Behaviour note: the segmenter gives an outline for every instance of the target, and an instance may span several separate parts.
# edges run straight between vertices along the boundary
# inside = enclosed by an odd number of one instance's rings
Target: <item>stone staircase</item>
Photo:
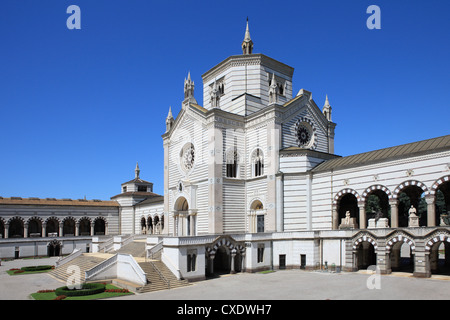
[[[85,282],[85,272],[117,253],[123,253],[132,255],[146,274],[148,282],[145,286],[139,287],[133,287],[131,283],[128,285],[128,289],[141,293],[171,289],[191,285],[187,280],[179,280],[161,260],[161,253],[159,250],[152,255],[152,259],[147,262],[145,258],[146,250],[146,243],[142,241],[133,241],[114,252],[108,253],[85,253],[49,272],[50,275],[66,283],[68,279],[74,275],[73,271],[67,273],[69,266],[78,266],[80,270],[80,283]]]
[[[171,289],[190,285],[187,280],[181,280],[177,279],[175,275],[171,272],[163,262],[159,260],[153,260],[150,262],[143,262],[139,263],[140,266],[147,275],[148,284],[136,290],[140,293],[150,292],[154,291]],[[156,272],[155,268],[158,270]]]
[[[146,243],[142,241],[132,241],[113,253],[123,253],[132,255],[133,257],[137,257],[142,258],[140,257],[145,257],[146,249]]]
[[[65,264],[60,266],[49,272],[49,276],[50,275],[66,283],[69,277],[73,278],[75,274],[73,270],[67,268],[73,266],[77,266],[80,270],[80,282],[78,283],[83,283],[85,280],[85,271],[90,269],[96,265],[102,262],[107,259],[98,256],[94,256],[89,254],[84,254],[80,256]]]

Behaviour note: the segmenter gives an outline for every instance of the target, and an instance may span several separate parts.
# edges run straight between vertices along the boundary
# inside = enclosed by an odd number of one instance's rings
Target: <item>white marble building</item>
[[[263,54],[253,53],[253,45],[247,23],[241,54],[229,57],[203,74],[203,106],[199,105],[194,94],[195,85],[189,73],[184,83],[184,99],[181,103],[181,110],[175,118],[170,107],[166,122],[166,132],[162,135],[164,154],[164,196],[153,193],[153,183],[140,179],[140,169],[136,166],[134,179],[121,185],[121,192],[109,201],[98,202],[95,210],[85,205],[80,212],[65,206],[60,210],[27,204],[11,206],[12,199],[0,199],[0,246],[11,248],[15,241],[26,241],[24,227],[35,212],[45,221],[55,214],[61,222],[68,216],[76,216],[73,234],[75,238],[87,233],[85,224],[81,233],[78,226],[84,214],[94,222],[97,216],[107,217],[107,234],[126,234],[146,236],[149,256],[154,250],[161,250],[161,260],[179,277],[194,280],[203,279],[211,273],[293,268],[313,269],[325,266],[342,270],[352,271],[376,264],[384,274],[399,270],[412,272],[417,276],[428,276],[433,272],[449,273],[450,267],[450,135],[345,157],[334,154],[335,124],[332,120],[332,112],[339,112],[339,106],[332,110],[328,97],[323,97],[324,105],[319,107],[308,90],[293,91],[293,68]],[[23,223],[14,229],[20,240],[5,236],[15,216],[22,217]],[[411,205],[417,210],[416,225],[411,224],[409,213]],[[41,230],[42,243],[47,245],[51,239]],[[63,231],[53,236],[65,237]],[[95,236],[95,231],[86,236]]]

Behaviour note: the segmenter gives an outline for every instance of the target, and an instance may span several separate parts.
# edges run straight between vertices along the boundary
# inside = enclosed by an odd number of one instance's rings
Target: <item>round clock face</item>
[[[296,134],[298,142],[298,145],[301,147],[308,145],[311,140],[311,132],[309,128],[306,125],[302,124],[298,124],[297,128],[296,129]]]
[[[195,157],[195,150],[193,145],[191,144],[185,148],[183,153],[182,154],[182,162],[183,166],[187,171],[193,168]]]

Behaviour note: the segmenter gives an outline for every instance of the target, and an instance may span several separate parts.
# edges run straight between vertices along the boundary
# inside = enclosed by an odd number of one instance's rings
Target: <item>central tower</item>
[[[239,115],[246,116],[258,111],[268,106],[270,101],[269,96],[270,85],[274,85],[277,97],[277,104],[283,104],[292,99],[292,80],[294,69],[289,66],[262,54],[253,54],[253,42],[250,36],[248,19],[244,39],[242,43],[242,55],[235,55],[229,57],[202,75],[203,83],[203,96],[204,108],[209,110],[215,108]]]

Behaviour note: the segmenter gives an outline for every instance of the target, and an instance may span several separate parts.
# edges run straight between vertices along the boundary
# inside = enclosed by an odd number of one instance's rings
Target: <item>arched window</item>
[[[227,152],[226,157],[226,177],[233,178],[237,178],[238,170],[238,157],[237,148],[235,147],[233,148]]]
[[[255,177],[262,176],[264,173],[264,159],[262,151],[260,148],[257,148],[254,152],[253,150],[252,158],[252,162],[251,160],[252,166],[252,176]]]

